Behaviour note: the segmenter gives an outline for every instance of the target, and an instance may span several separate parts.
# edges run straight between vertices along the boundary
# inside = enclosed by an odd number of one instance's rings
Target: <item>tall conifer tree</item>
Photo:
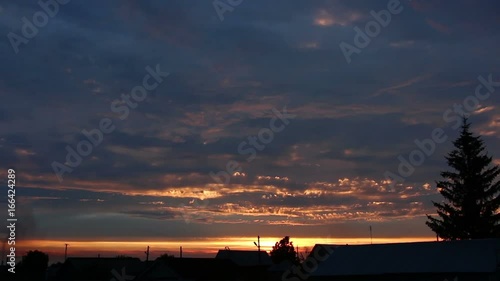
[[[441,239],[448,240],[475,239],[500,237],[500,183],[497,179],[500,173],[500,167],[492,164],[492,157],[487,154],[483,140],[478,136],[474,136],[470,131],[470,124],[465,117],[461,129],[461,135],[453,143],[455,147],[446,157],[448,165],[454,170],[441,172],[442,181],[436,181],[439,191],[446,201],[440,203],[432,202],[437,209],[438,218],[427,215],[428,219],[426,223]]]

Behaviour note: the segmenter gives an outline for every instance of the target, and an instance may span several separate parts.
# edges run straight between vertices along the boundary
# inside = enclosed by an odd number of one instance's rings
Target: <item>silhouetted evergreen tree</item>
[[[434,218],[428,215],[427,225],[442,239],[447,240],[475,239],[500,237],[500,216],[498,212],[500,205],[500,182],[496,180],[500,172],[500,167],[492,164],[492,157],[488,156],[483,142],[479,136],[474,136],[470,131],[470,124],[465,117],[463,121],[461,135],[453,143],[455,147],[446,157],[448,165],[454,170],[440,173],[444,180],[436,182],[440,192],[447,202],[438,203],[434,202],[439,218]]]
[[[288,260],[295,264],[299,262],[295,249],[293,245],[293,241],[292,243],[289,236],[286,236],[278,242],[276,242],[271,251],[270,254],[271,260],[272,258],[273,263],[277,264],[285,260]]]

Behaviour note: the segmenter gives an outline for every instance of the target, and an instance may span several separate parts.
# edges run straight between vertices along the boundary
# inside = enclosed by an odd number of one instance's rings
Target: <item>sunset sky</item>
[[[71,256],[128,254],[144,258],[143,252],[148,244],[156,256],[166,251],[176,255],[181,244],[189,255],[215,254],[218,248],[255,249],[254,242],[260,234],[266,251],[281,237],[289,234],[296,245],[309,247],[317,243],[370,243],[369,226],[373,229],[374,243],[432,240],[436,237],[425,224],[425,215],[436,212],[431,201],[442,200],[434,183],[446,166],[444,155],[453,148],[451,141],[457,137],[458,106],[472,100],[480,84],[483,95],[489,91],[484,80],[500,81],[500,22],[498,1],[442,1],[424,0],[400,1],[401,13],[392,14],[390,22],[347,62],[340,46],[342,42],[355,46],[356,26],[362,30],[374,19],[370,11],[386,10],[389,1],[284,1],[245,1],[220,15],[211,1],[68,1],[33,37],[13,47],[8,33],[23,34],[23,16],[32,22],[34,13],[43,10],[35,1],[0,1],[0,62],[0,174],[6,183],[8,167],[17,170],[17,240],[22,250],[40,249],[52,253],[51,260],[61,258],[65,243],[69,243]],[[500,84],[470,111],[473,132],[481,134],[496,164],[500,164]],[[399,176],[398,165],[419,147],[414,142],[431,138],[436,129],[442,128],[447,141],[435,145],[435,150],[393,189],[385,175],[390,172]],[[84,132],[99,130],[106,121],[113,132],[102,133],[102,140],[72,168],[67,147],[76,152],[88,138]],[[123,99],[147,80],[151,88],[143,100],[134,102]],[[3,188],[0,212],[4,222],[7,214],[7,191]],[[210,176],[229,169],[228,178]],[[252,147],[253,137],[267,139]],[[150,75],[159,69],[163,76]]]

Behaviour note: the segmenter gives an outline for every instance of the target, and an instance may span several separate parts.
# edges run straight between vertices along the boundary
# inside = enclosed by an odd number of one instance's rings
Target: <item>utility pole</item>
[[[260,236],[258,236],[258,250],[260,254]]]
[[[261,260],[260,249],[260,236],[258,236],[258,243],[255,243],[254,241],[254,245],[258,247],[258,261],[259,265],[261,264]]]
[[[259,266],[261,263],[261,259],[260,250],[261,252],[260,245],[260,236],[258,236],[258,256]]]
[[[65,250],[64,261],[66,261],[67,257],[67,249],[69,244],[65,244]]]
[[[182,258],[183,250],[181,245],[180,248],[180,258]]]
[[[150,247],[148,245],[147,247],[147,251],[145,252],[146,256],[146,262],[150,261],[149,260]]]

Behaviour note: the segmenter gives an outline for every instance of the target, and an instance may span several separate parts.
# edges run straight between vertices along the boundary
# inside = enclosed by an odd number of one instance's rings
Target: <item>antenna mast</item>
[[[257,244],[255,241],[254,243],[255,247],[256,245],[258,249],[258,261],[259,265],[261,264],[261,260],[260,249],[260,236],[258,236],[258,240]]]
[[[65,246],[65,250],[64,261],[66,261],[67,257],[67,249],[69,244],[66,243]]]
[[[372,228],[371,224],[369,228],[370,230],[370,239],[372,245],[373,243]]]

